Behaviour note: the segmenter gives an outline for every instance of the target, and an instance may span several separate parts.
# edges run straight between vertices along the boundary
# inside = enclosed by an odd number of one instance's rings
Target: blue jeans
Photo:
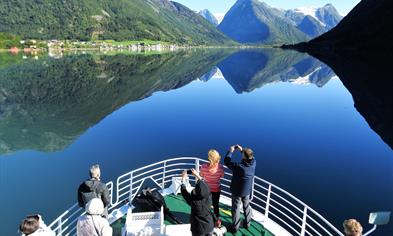
[[[244,221],[244,226],[249,227],[251,223],[252,211],[251,211],[249,195],[243,197],[234,195],[232,195],[232,225],[233,229],[238,230],[240,227],[241,222],[240,221],[240,206],[242,203],[245,218]]]

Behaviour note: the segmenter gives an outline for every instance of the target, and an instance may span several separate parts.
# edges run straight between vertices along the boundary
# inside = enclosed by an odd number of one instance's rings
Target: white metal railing
[[[251,203],[253,209],[259,212],[265,216],[265,220],[272,220],[293,235],[298,235],[302,236],[315,235],[343,236],[343,234],[328,221],[314,210],[291,194],[277,186],[257,176],[254,179]],[[192,168],[199,170],[200,165],[208,161],[193,157],[181,157],[162,161],[133,170],[118,177],[114,186],[113,182],[107,183],[111,197],[111,204],[108,211],[121,207],[125,201],[131,202],[134,197],[138,192],[144,182],[148,180],[153,182],[162,189],[169,186],[174,176],[178,176],[182,170]],[[64,236],[69,235],[76,235],[76,225],[78,217],[84,214],[84,210],[77,205],[79,204],[75,204],[62,214],[48,226],[55,231],[56,235]],[[229,169],[225,167],[225,174],[222,180],[222,195],[230,198],[231,195],[229,187],[232,175]],[[190,181],[196,181],[192,177]]]

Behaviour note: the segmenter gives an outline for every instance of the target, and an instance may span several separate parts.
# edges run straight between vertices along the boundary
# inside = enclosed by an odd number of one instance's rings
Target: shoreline
[[[11,53],[22,53],[20,52],[29,53],[39,53],[53,51],[62,52],[85,51],[104,51],[102,52],[111,51],[173,51],[181,49],[181,50],[188,49],[251,49],[256,48],[254,49],[261,48],[280,48],[280,46],[274,45],[243,45],[239,46],[181,46],[169,47],[165,46],[158,49],[153,48],[155,47],[144,46],[135,48],[127,47],[112,47],[108,48],[92,47],[80,47],[62,48],[54,47],[46,48],[42,48],[27,50],[24,48],[10,49],[0,48],[0,53],[8,52]]]

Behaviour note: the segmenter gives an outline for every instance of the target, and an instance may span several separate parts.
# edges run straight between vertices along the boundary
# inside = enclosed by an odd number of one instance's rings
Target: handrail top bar
[[[268,181],[257,176],[254,178],[266,184],[270,185],[278,190],[279,190],[287,195],[299,203],[304,207],[307,207],[309,211],[310,211],[318,216],[322,220],[336,231],[337,230],[333,225],[317,212],[305,203],[287,191],[276,185]],[[118,179],[119,179],[132,173],[157,165],[169,162],[180,160],[198,160],[207,163],[208,161],[198,157],[194,157],[189,156],[185,157],[179,157],[167,159],[157,162],[151,164],[146,166],[141,167],[126,173],[118,177]],[[229,169],[224,165],[223,165],[225,169]]]
[[[171,181],[165,178],[172,177],[175,170],[181,169],[179,166],[194,165],[197,170],[201,164],[209,162],[207,160],[196,157],[186,156],[188,157],[177,157],[163,160],[132,170],[117,177],[115,184],[111,181],[105,184],[111,189],[111,203],[112,207],[118,206],[120,202],[124,200],[124,196],[130,195],[130,199],[132,199],[134,190],[140,188],[145,179],[150,178],[158,185],[164,188],[166,183]],[[271,214],[273,213],[269,211],[269,201],[270,193],[273,193],[281,198],[288,200],[289,202],[295,209],[300,211],[297,206],[292,205],[298,203],[299,207],[304,209],[305,215],[303,215],[304,220],[315,218],[324,223],[333,231],[341,236],[344,235],[326,219],[313,209],[302,201],[285,190],[272,183],[255,175],[253,183],[258,185],[267,191],[268,197],[265,208],[261,207]],[[48,227],[52,228],[56,226],[55,230],[61,233],[63,228],[65,231],[71,225],[66,221],[70,216],[66,215],[71,214],[76,214],[79,208],[77,202],[52,222]],[[232,175],[227,167],[224,165],[225,180],[229,179]],[[257,199],[262,196],[266,197],[266,196],[253,188],[253,194],[257,194]],[[122,185],[126,183],[130,185],[128,190],[127,186]],[[327,230],[323,226],[319,225],[323,230]],[[132,186],[138,182],[139,186]],[[310,216],[308,212],[312,213],[314,217]],[[267,190],[263,187],[266,183]],[[140,173],[144,170],[148,172]],[[124,187],[119,188],[120,184]],[[167,176],[166,173],[172,173]],[[225,193],[228,193],[224,190],[221,190]],[[302,223],[306,225],[307,221]],[[185,161],[193,161],[189,163]],[[117,197],[113,197],[115,193]],[[163,174],[162,177],[158,175]],[[224,185],[228,188],[230,186]],[[179,165],[178,169],[175,168]],[[158,176],[157,178],[152,176]],[[252,205],[255,202],[251,202]],[[278,219],[282,221],[279,217]]]

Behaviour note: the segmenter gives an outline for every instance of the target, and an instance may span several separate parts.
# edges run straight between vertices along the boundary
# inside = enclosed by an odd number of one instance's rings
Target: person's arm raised
[[[233,171],[234,167],[235,169],[236,164],[233,162],[232,161],[232,155],[235,150],[235,145],[233,146],[231,146],[224,159],[224,163],[229,169]]]
[[[187,176],[187,170],[184,170],[182,173],[182,180],[181,189],[181,193],[183,197],[189,206],[190,205],[192,204],[192,198],[190,194],[187,190],[185,184],[183,183],[185,180]]]

